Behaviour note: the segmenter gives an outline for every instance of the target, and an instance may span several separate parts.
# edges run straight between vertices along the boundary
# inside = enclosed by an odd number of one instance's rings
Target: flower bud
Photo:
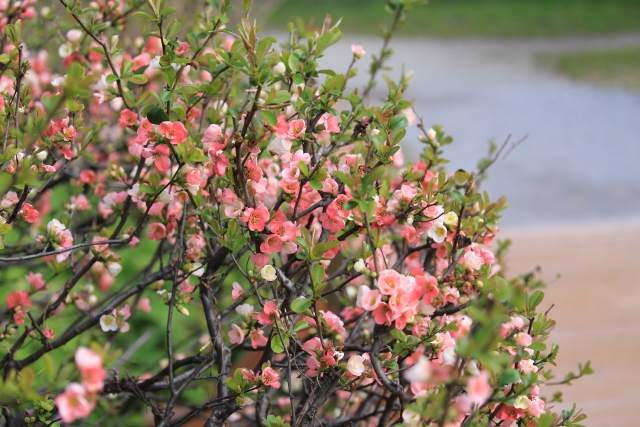
[[[284,75],[286,71],[286,67],[284,63],[282,62],[280,62],[274,66],[273,69],[274,74],[279,75]]]
[[[359,259],[358,259],[354,265],[354,270],[357,272],[361,273],[366,267],[363,259],[361,258]]]
[[[109,273],[112,277],[116,277],[122,270],[122,266],[118,263],[109,263],[107,267]]]

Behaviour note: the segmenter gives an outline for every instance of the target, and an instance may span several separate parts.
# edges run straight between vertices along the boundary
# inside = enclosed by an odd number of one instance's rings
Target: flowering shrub
[[[329,426],[365,425],[446,426],[577,426],[585,416],[570,410],[555,415],[551,405],[562,397],[542,397],[541,388],[548,383],[559,346],[546,343],[554,322],[543,307],[541,284],[531,274],[507,280],[500,268],[506,244],[492,248],[505,198],[493,202],[478,187],[499,152],[482,161],[477,172],[446,173],[442,147],[453,141],[437,126],[428,129],[403,97],[410,76],[387,81],[388,95],[379,104],[368,95],[390,55],[389,42],[395,28],[418,0],[391,0],[392,25],[383,31],[384,47],[372,63],[369,83],[360,91],[349,84],[366,49],[353,45],[351,66],[343,72],[318,69],[318,61],[342,36],[329,17],[317,32],[290,25],[288,39],[279,46],[273,37],[260,37],[248,17],[252,2],[243,0],[237,28],[229,23],[230,0],[206,1],[204,10],[184,29],[163,0],[81,2],[64,0],[36,15],[34,0],[0,1],[3,52],[0,56],[3,95],[0,218],[3,305],[0,310],[0,400],[5,426],[59,425],[89,418],[90,425],[133,425],[180,426],[201,419],[200,425]],[[417,126],[424,149],[420,157],[405,165],[400,145],[408,126]],[[57,48],[29,39],[29,29],[49,33]],[[587,364],[561,384],[592,371]],[[143,27],[136,39],[117,35]]]

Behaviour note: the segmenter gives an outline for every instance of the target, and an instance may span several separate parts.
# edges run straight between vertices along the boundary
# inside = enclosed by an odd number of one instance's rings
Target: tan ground
[[[577,372],[577,363],[591,360],[595,374],[576,381],[573,386],[560,388],[564,393],[564,403],[556,406],[556,410],[570,408],[574,401],[590,416],[584,422],[589,427],[636,427],[640,425],[640,256],[640,222],[634,223],[616,223],[544,228],[506,229],[500,235],[512,238],[513,242],[509,257],[509,273],[529,272],[538,265],[542,267],[542,277],[553,283],[545,290],[546,297],[542,307],[546,309],[554,302],[555,307],[549,315],[558,322],[550,341],[560,344],[557,375],[560,380],[569,371]]]

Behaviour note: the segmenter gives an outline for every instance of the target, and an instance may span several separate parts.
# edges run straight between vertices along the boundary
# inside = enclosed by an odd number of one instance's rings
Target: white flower
[[[425,304],[423,300],[421,300],[419,304],[420,311],[423,315],[428,316],[432,315],[435,311],[435,309],[432,305],[428,304]]]
[[[155,56],[150,62],[150,63],[149,67],[153,69],[160,69],[160,63],[159,65],[160,60],[160,56]]]
[[[421,418],[419,414],[411,409],[410,408],[406,408],[402,413],[402,417],[404,422],[403,424],[407,427],[416,427],[420,425]]]
[[[410,382],[416,382],[423,383],[428,381],[431,376],[432,365],[429,361],[425,356],[421,356],[416,363],[409,368],[404,374],[405,378]]]
[[[94,89],[98,91],[105,90],[109,88],[110,84],[109,84],[106,79],[108,77],[104,74],[102,74],[100,80],[94,85]]]
[[[276,280],[276,271],[275,269],[272,265],[268,264],[264,266],[261,268],[260,273],[263,279],[270,282]]]
[[[65,76],[55,78],[51,81],[51,85],[55,87],[61,87],[65,85],[66,83],[66,75],[63,75]]]
[[[361,272],[366,268],[364,260],[361,258],[359,259],[358,259],[354,265],[354,270],[357,272]]]
[[[473,271],[477,271],[481,268],[483,264],[483,260],[479,257],[476,255],[474,251],[469,251],[465,254],[464,263],[465,267]]]
[[[457,362],[457,357],[455,353],[455,348],[456,347],[452,346],[451,347],[447,347],[442,353],[443,359],[443,364],[446,365],[453,365]]]
[[[107,267],[107,269],[109,273],[112,277],[116,277],[122,270],[122,266],[118,263],[109,263]]]
[[[52,219],[47,225],[47,233],[53,236],[66,229],[66,226],[56,219]]]
[[[236,311],[239,315],[244,316],[249,316],[253,313],[254,309],[255,308],[251,305],[246,303],[242,304],[237,307],[236,306]]]
[[[289,153],[292,145],[292,141],[285,139],[276,138],[272,141],[271,145],[274,151],[279,155]]]
[[[63,43],[59,48],[58,52],[60,57],[64,59],[71,55],[73,52],[72,47],[70,43]]]
[[[365,370],[364,361],[363,357],[359,355],[354,355],[349,358],[347,365],[347,369],[351,374],[355,376],[359,376],[363,374]]]
[[[118,328],[117,322],[114,316],[105,314],[101,316],[100,321],[100,325],[102,329],[104,332],[111,331],[116,331]]]
[[[198,262],[192,262],[194,263],[187,264],[186,267],[187,271],[189,271],[191,275],[192,274],[198,277],[202,276],[204,272],[204,269],[202,264]]]
[[[431,142],[435,142],[436,140],[436,135],[437,137],[436,131],[432,128],[430,128],[426,133],[427,137]]]
[[[172,201],[173,197],[169,190],[165,188],[160,194],[158,197],[159,200],[164,203],[169,203]]]
[[[427,231],[427,235],[431,238],[437,243],[442,243],[446,239],[448,231],[446,227],[440,222],[434,222],[433,226]]]
[[[47,156],[48,158],[48,152],[45,150],[39,151],[36,155],[37,158],[42,161],[46,160]]]
[[[286,71],[286,65],[282,62],[280,62],[273,67],[274,74],[279,75],[284,75]]]
[[[444,215],[444,216],[443,220],[444,224],[451,225],[457,225],[458,221],[458,216],[455,212],[451,211]]]
[[[363,285],[359,288],[356,301],[356,306],[362,308],[362,301],[366,294],[370,292],[371,290],[368,286],[364,285]]]
[[[514,407],[520,409],[526,409],[530,406],[530,401],[528,397],[524,396],[518,396],[515,400]]]

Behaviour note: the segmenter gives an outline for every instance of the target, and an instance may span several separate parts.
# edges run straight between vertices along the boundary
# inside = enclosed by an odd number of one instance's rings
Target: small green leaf
[[[294,327],[294,331],[296,332],[309,328],[309,324],[306,321],[302,320],[298,322],[297,322],[295,326]]]
[[[506,369],[506,370],[502,372],[498,379],[498,385],[503,385],[516,383],[520,378],[520,375],[518,371],[514,369]]]
[[[165,110],[157,106],[151,108],[147,113],[147,119],[153,124],[158,125],[165,121],[169,121],[170,119]]]
[[[141,74],[135,74],[128,78],[130,82],[135,84],[140,85],[144,84],[148,82],[148,78],[145,75]]]
[[[301,313],[305,311],[311,306],[312,302],[310,299],[304,298],[298,298],[291,303],[291,309],[296,313]]]

